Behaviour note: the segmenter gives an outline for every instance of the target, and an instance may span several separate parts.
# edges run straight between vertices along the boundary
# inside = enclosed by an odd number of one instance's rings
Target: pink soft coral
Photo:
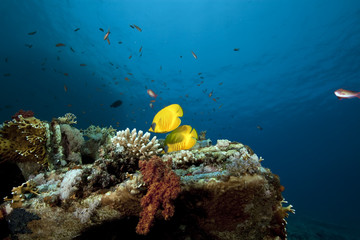
[[[178,176],[171,170],[170,165],[165,163],[158,156],[153,156],[152,159],[139,161],[139,165],[144,180],[148,187],[148,191],[146,195],[141,199],[141,205],[143,210],[140,214],[140,220],[136,228],[136,232],[139,234],[146,235],[149,231],[152,224],[154,220],[155,215],[158,209],[162,206],[162,214],[165,220],[171,219],[169,218],[173,216],[175,210],[174,205],[170,202],[177,197],[180,192],[180,180]]]

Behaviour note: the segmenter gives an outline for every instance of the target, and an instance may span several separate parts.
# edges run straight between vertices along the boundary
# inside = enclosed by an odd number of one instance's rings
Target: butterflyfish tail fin
[[[198,139],[198,135],[196,130],[195,129],[194,127],[191,132],[191,137],[197,139]]]

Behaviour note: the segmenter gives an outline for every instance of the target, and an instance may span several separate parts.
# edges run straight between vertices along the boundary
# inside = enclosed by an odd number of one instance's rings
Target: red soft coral
[[[174,205],[170,202],[177,197],[180,192],[180,180],[178,176],[171,170],[170,165],[165,163],[158,156],[154,156],[148,160],[139,161],[139,165],[143,178],[148,187],[148,191],[146,195],[141,199],[141,205],[143,210],[140,214],[140,220],[136,228],[136,233],[145,235],[148,233],[153,222],[157,211],[162,206],[162,214],[165,220],[171,219],[169,218],[173,216],[175,210]]]
[[[34,112],[30,110],[26,111],[25,111],[21,109],[11,117],[13,119],[20,120],[18,116],[21,115],[22,115],[23,118],[33,117],[34,116]]]

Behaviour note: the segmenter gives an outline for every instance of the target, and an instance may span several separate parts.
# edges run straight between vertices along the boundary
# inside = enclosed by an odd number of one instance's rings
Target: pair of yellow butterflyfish
[[[165,147],[164,152],[169,152],[190,149],[195,145],[198,137],[196,130],[189,125],[183,125],[179,127],[181,121],[179,117],[183,117],[183,110],[179,104],[173,104],[164,108],[157,113],[154,118],[151,126],[149,132],[162,133],[172,132],[166,136],[165,143]]]

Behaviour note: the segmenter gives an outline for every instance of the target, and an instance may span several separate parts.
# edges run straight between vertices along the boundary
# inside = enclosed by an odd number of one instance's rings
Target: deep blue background
[[[359,193],[360,141],[360,99],[338,100],[333,93],[338,87],[360,92],[360,0],[301,0],[175,1],[114,1],[30,0],[26,1],[2,0],[0,4],[0,79],[1,83],[0,104],[0,122],[7,120],[20,109],[33,110],[38,118],[46,120],[71,112],[78,116],[78,128],[85,128],[92,124],[103,126],[112,125],[118,129],[133,128],[147,130],[155,113],[163,107],[178,102],[184,109],[183,123],[192,125],[199,131],[207,130],[208,137],[215,141],[224,138],[245,143],[266,160],[262,164],[279,175],[285,188],[284,196],[295,208],[298,214],[332,223],[354,226],[360,225]],[[149,105],[151,99],[146,92],[147,87],[159,95],[152,110]],[[105,34],[98,29],[110,30],[110,46],[103,38]],[[110,108],[110,104],[119,99],[124,103],[119,108]],[[130,28],[130,23],[142,27],[142,32]],[[56,47],[56,43],[65,43],[66,47]],[[198,59],[194,59],[190,51],[197,53]],[[138,51],[142,45],[142,57]],[[264,130],[256,129],[259,124]],[[64,84],[69,89],[65,93]],[[207,96],[213,91],[212,97]]]

